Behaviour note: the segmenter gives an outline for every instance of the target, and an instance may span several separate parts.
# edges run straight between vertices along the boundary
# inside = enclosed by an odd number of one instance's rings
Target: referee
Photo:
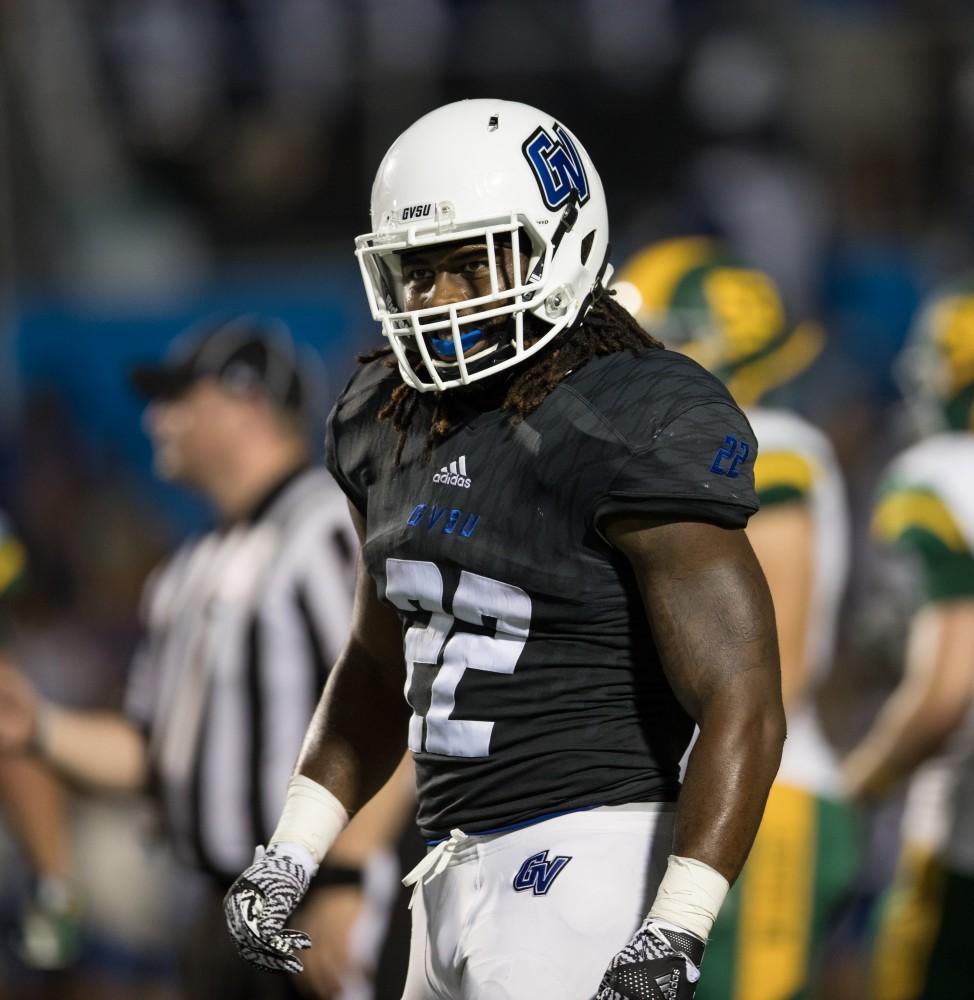
[[[152,440],[157,474],[200,490],[215,505],[219,527],[185,544],[149,578],[143,596],[144,637],[133,664],[124,715],[83,713],[46,703],[14,671],[0,669],[0,745],[14,749],[29,747],[68,776],[102,788],[131,789],[147,786],[156,790],[177,855],[209,877],[209,899],[193,914],[182,959],[185,995],[193,1000],[275,1000],[299,995],[289,977],[273,977],[240,962],[226,932],[219,900],[238,872],[250,863],[254,843],[266,843],[278,819],[287,782],[329,669],[350,625],[356,542],[344,498],[324,469],[309,465],[306,368],[284,328],[246,317],[180,339],[163,363],[133,370],[132,384],[149,402],[145,423]],[[412,777],[402,767],[378,800],[361,812],[323,864],[301,918],[317,943],[305,962],[304,995],[361,999],[371,996],[369,977],[396,884],[389,851],[409,817]]]

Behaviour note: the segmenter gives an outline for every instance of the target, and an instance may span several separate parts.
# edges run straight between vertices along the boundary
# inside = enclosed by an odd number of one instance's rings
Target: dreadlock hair
[[[510,412],[517,423],[532,413],[568,374],[582,367],[594,357],[604,356],[628,350],[636,354],[652,349],[661,349],[663,344],[642,328],[637,322],[613,297],[614,293],[599,287],[583,321],[554,340],[556,346],[514,370],[501,405],[502,410]],[[394,458],[395,466],[399,465],[407,437],[419,405],[421,393],[405,382],[394,389],[389,399],[378,412],[378,419],[391,421],[399,436]],[[450,434],[454,425],[453,392],[438,392],[425,444],[424,459],[428,462],[436,445]],[[386,355],[389,368],[397,366],[390,347],[383,347],[357,357],[364,364]]]

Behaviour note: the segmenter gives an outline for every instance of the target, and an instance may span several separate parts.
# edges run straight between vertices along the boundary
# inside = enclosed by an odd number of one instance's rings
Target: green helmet
[[[777,286],[767,274],[739,263],[719,241],[705,237],[685,237],[653,243],[625,263],[614,285],[619,302],[647,329],[668,347],[691,356],[725,382],[740,405],[746,406],[803,371],[820,352],[824,338],[818,325],[807,323],[791,327]]]

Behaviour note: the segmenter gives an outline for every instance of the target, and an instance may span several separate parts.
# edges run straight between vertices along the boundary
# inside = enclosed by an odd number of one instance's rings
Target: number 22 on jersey
[[[406,697],[414,712],[409,723],[409,746],[412,751],[463,757],[487,757],[494,721],[452,719],[457,688],[467,668],[512,675],[528,637],[532,609],[530,597],[521,588],[463,570],[451,602],[452,614],[444,611],[444,584],[439,568],[432,562],[388,558],[386,564],[386,598],[404,612],[429,611],[428,624],[412,624],[405,633]],[[425,717],[425,735],[415,668],[419,664],[436,667]]]

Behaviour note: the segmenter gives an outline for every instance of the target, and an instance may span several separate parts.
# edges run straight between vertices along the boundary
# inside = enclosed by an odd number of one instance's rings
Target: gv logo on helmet
[[[569,200],[573,192],[577,192],[579,206],[585,204],[589,197],[589,185],[580,155],[568,134],[557,122],[552,125],[553,137],[540,125],[523,144],[522,150],[533,170],[546,206],[554,211]]]

